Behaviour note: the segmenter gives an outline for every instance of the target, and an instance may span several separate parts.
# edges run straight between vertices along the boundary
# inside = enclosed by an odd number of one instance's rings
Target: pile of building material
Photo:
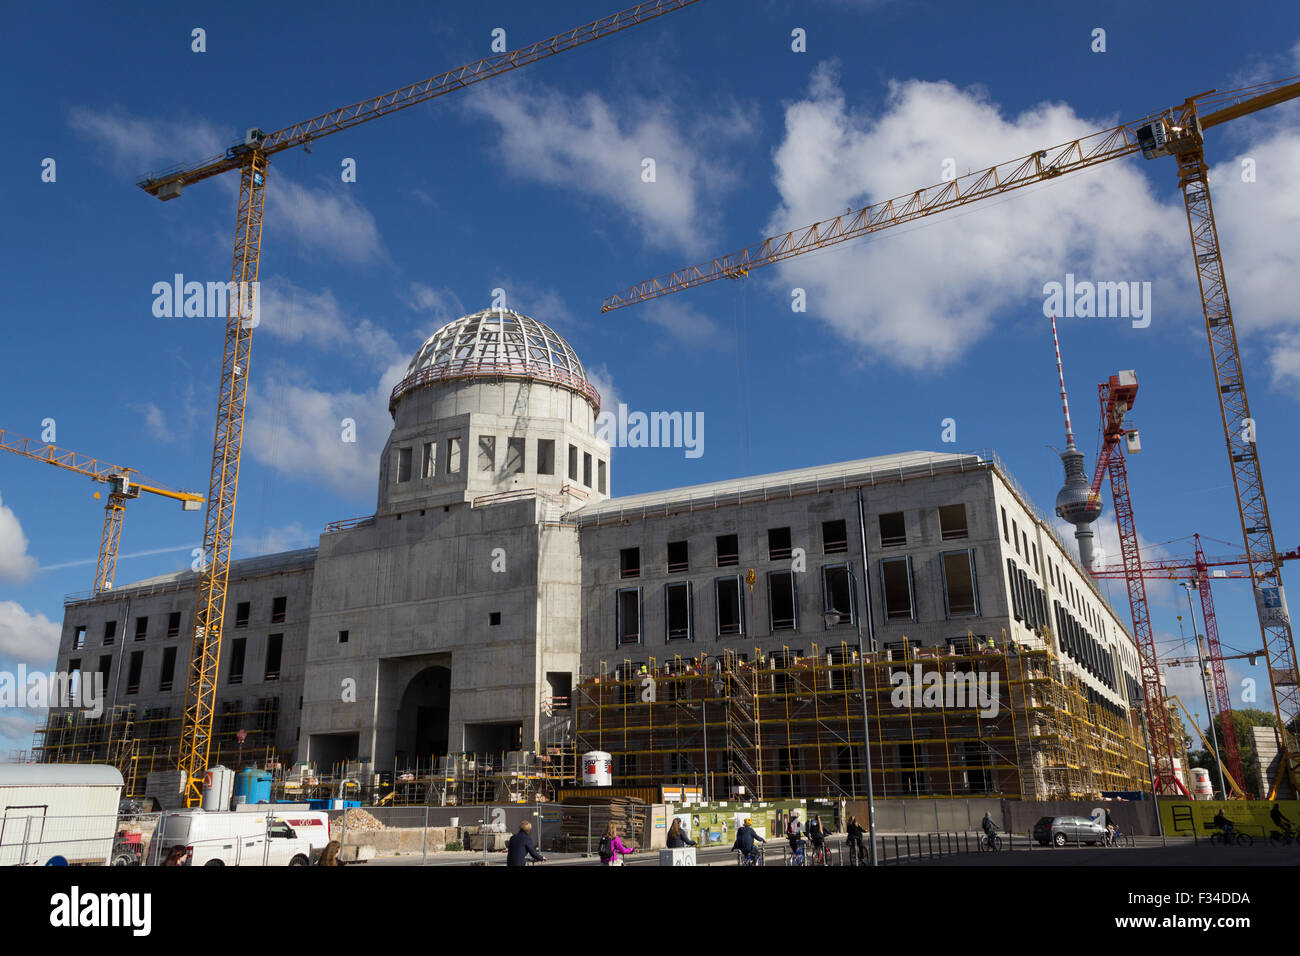
[[[558,807],[561,812],[561,836],[565,849],[583,852],[594,852],[611,821],[615,824],[620,838],[627,843],[641,843],[646,816],[646,802],[635,797],[594,795],[588,796],[568,795]]]
[[[385,829],[385,825],[379,820],[364,810],[357,808],[347,809],[344,815],[345,827],[347,831],[376,831]]]

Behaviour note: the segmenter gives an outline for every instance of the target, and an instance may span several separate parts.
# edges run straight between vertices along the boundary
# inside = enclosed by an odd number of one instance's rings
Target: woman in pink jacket
[[[615,823],[611,821],[601,842],[600,851],[601,863],[605,865],[619,866],[623,865],[623,857],[636,851],[636,847],[629,847],[622,843],[618,835]]]

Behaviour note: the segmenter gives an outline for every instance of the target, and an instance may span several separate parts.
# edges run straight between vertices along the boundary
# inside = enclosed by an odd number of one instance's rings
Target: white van
[[[308,840],[313,851],[318,854],[323,850],[330,841],[330,826],[328,814],[323,811],[313,811],[306,809],[305,805],[284,804],[274,805],[258,805],[243,804],[236,808],[235,812],[246,813],[257,813],[286,823],[297,833],[298,837]]]
[[[174,845],[186,847],[186,866],[308,866],[315,856],[310,840],[300,836],[284,818],[265,812],[209,812],[197,808],[167,812],[161,818],[150,855],[150,864],[161,865]]]

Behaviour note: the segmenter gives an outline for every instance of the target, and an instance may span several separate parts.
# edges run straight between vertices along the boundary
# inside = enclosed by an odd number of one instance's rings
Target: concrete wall
[[[877,831],[883,833],[915,833],[978,830],[985,812],[991,813],[994,821],[1001,829],[1021,835],[1028,833],[1041,817],[1063,815],[1089,817],[1097,806],[1109,810],[1113,819],[1123,832],[1140,835],[1155,835],[1159,832],[1153,805],[1150,801],[1023,801],[986,798],[940,800],[915,799],[901,800],[875,800]],[[867,801],[848,801],[848,812],[854,814],[865,828],[867,817]]]

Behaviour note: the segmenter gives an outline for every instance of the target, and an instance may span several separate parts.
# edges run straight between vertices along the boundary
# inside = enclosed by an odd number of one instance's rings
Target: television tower
[[[1056,324],[1052,315],[1052,327],[1066,435],[1066,448],[1060,454],[1064,469],[1065,483],[1056,498],[1056,514],[1074,527],[1080,560],[1085,570],[1092,571],[1095,557],[1093,524],[1102,514],[1103,508],[1100,496],[1092,496],[1090,482],[1085,473],[1083,453],[1077,449],[1071,422]]]

